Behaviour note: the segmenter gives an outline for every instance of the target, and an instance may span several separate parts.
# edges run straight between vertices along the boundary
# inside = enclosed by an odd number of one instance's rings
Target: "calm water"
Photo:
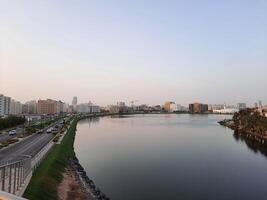
[[[263,200],[267,200],[267,158],[260,153],[249,148],[245,142],[233,137],[233,131],[216,124],[218,120],[231,117],[220,115],[184,115],[139,115],[123,117],[105,117],[91,120],[87,119],[79,122],[77,128],[77,133],[75,141],[75,148],[76,154],[89,176],[103,192],[113,200],[167,200],[171,199],[184,200],[218,200],[222,199],[227,200]]]

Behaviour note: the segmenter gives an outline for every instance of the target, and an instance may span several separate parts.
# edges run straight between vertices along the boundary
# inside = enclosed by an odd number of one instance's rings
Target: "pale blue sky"
[[[78,96],[80,102],[92,101],[99,104],[111,104],[120,100],[124,101],[137,100],[141,103],[156,104],[161,104],[168,100],[172,100],[182,104],[198,101],[209,103],[225,103],[234,104],[238,102],[253,103],[260,99],[267,104],[267,0],[229,0],[217,1],[211,0],[143,1],[88,1],[76,1],[6,0],[0,0],[0,92],[22,101],[41,98],[61,99],[70,103],[73,95]]]

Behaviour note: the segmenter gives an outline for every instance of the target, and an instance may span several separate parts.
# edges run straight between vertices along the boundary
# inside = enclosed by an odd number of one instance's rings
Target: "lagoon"
[[[250,199],[265,200],[267,195],[266,187],[267,183],[267,159],[263,154],[250,147],[243,141],[233,136],[233,131],[219,125],[217,121],[232,117],[228,115],[153,114],[139,115],[111,116],[81,120],[78,124],[75,142],[75,152],[88,175],[102,191],[113,200],[166,200],[170,199],[187,200],[195,199],[200,200],[223,200]]]

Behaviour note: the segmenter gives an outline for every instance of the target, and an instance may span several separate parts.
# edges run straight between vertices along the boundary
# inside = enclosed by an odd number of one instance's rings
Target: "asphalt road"
[[[0,143],[4,142],[15,137],[19,135],[23,132],[23,129],[24,125],[22,124],[23,125],[19,125],[12,128],[8,128],[4,130],[1,130],[0,133],[1,131],[0,138]],[[9,135],[9,131],[11,131],[12,130],[17,130],[18,131],[17,134],[15,135]],[[17,128],[21,128],[21,129],[19,132],[17,129]],[[36,123],[35,121],[34,123]]]
[[[52,133],[48,134],[46,132],[47,129],[52,126],[52,125],[44,129],[44,133],[40,134],[36,134],[36,133],[28,137],[21,141],[1,150],[0,151],[0,165],[5,163],[9,161],[12,161],[21,159],[26,156],[29,157],[29,156],[33,156],[39,152],[54,136]]]

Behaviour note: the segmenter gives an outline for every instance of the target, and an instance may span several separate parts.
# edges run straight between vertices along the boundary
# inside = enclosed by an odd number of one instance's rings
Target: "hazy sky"
[[[72,96],[77,95],[79,102],[91,101],[103,105],[115,103],[120,100],[124,101],[137,100],[141,103],[160,104],[167,100],[172,100],[182,104],[197,101],[208,103],[225,103],[234,104],[238,102],[254,103],[260,99],[267,105],[267,0],[188,0],[167,1],[146,0],[122,1],[97,0],[93,1],[41,0],[0,0],[0,92],[22,102],[33,99],[44,98],[51,98],[71,102]]]

